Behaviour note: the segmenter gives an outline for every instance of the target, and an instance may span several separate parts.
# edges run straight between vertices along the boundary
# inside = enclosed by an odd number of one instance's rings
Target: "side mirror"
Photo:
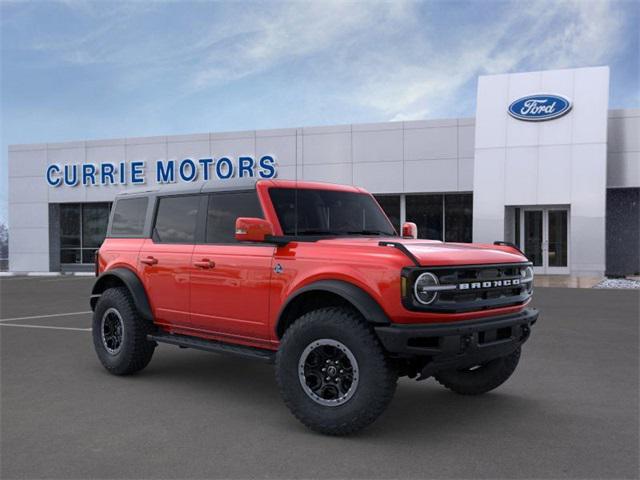
[[[256,218],[241,217],[236,219],[235,230],[235,239],[241,242],[264,242],[266,237],[273,235],[273,227],[267,220]]]
[[[418,237],[418,231],[417,226],[415,223],[411,222],[405,222],[402,226],[402,237],[404,238],[408,238],[417,239]]]

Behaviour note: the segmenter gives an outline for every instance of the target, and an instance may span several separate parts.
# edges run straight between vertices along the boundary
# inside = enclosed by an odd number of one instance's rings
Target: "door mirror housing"
[[[241,242],[265,242],[268,236],[273,236],[273,226],[266,220],[258,218],[241,217],[236,219],[235,228],[235,239]]]
[[[405,222],[402,226],[402,237],[405,238],[417,239],[418,237],[418,231],[416,223],[410,222]]]

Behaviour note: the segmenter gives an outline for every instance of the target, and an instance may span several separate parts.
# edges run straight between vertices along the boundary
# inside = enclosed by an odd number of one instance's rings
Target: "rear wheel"
[[[443,371],[434,375],[434,379],[447,388],[457,393],[465,395],[479,395],[490,391],[502,385],[513,373],[518,365],[521,352],[519,347],[516,351],[509,355],[492,360],[484,364],[465,369]]]
[[[276,359],[276,376],[283,399],[290,410],[302,423],[313,430],[330,435],[346,435],[362,429],[377,419],[391,401],[396,387],[397,375],[370,329],[359,315],[350,309],[332,307],[312,311],[302,316],[285,332]]]
[[[138,313],[128,290],[122,287],[108,289],[102,294],[95,307],[92,329],[94,347],[98,357],[104,367],[111,373],[118,375],[132,374],[145,368],[151,359],[155,348],[155,343],[146,339],[147,334],[151,332],[152,324],[144,320]]]

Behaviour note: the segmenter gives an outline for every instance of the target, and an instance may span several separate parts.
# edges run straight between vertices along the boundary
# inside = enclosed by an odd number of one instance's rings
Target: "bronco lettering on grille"
[[[518,278],[512,278],[514,279],[494,280],[492,281],[474,282],[461,283],[456,287],[460,290],[478,289],[495,288],[499,288],[513,286],[518,286],[521,284],[521,280]]]

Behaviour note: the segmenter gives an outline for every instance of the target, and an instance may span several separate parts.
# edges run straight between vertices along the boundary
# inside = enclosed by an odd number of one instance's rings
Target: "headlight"
[[[533,267],[529,266],[521,269],[521,284],[525,285],[528,291],[531,292],[533,288],[534,273],[532,268]]]
[[[417,301],[424,305],[428,305],[434,302],[438,294],[438,290],[439,282],[437,277],[433,274],[429,272],[421,274],[416,280],[414,284],[414,294]]]

